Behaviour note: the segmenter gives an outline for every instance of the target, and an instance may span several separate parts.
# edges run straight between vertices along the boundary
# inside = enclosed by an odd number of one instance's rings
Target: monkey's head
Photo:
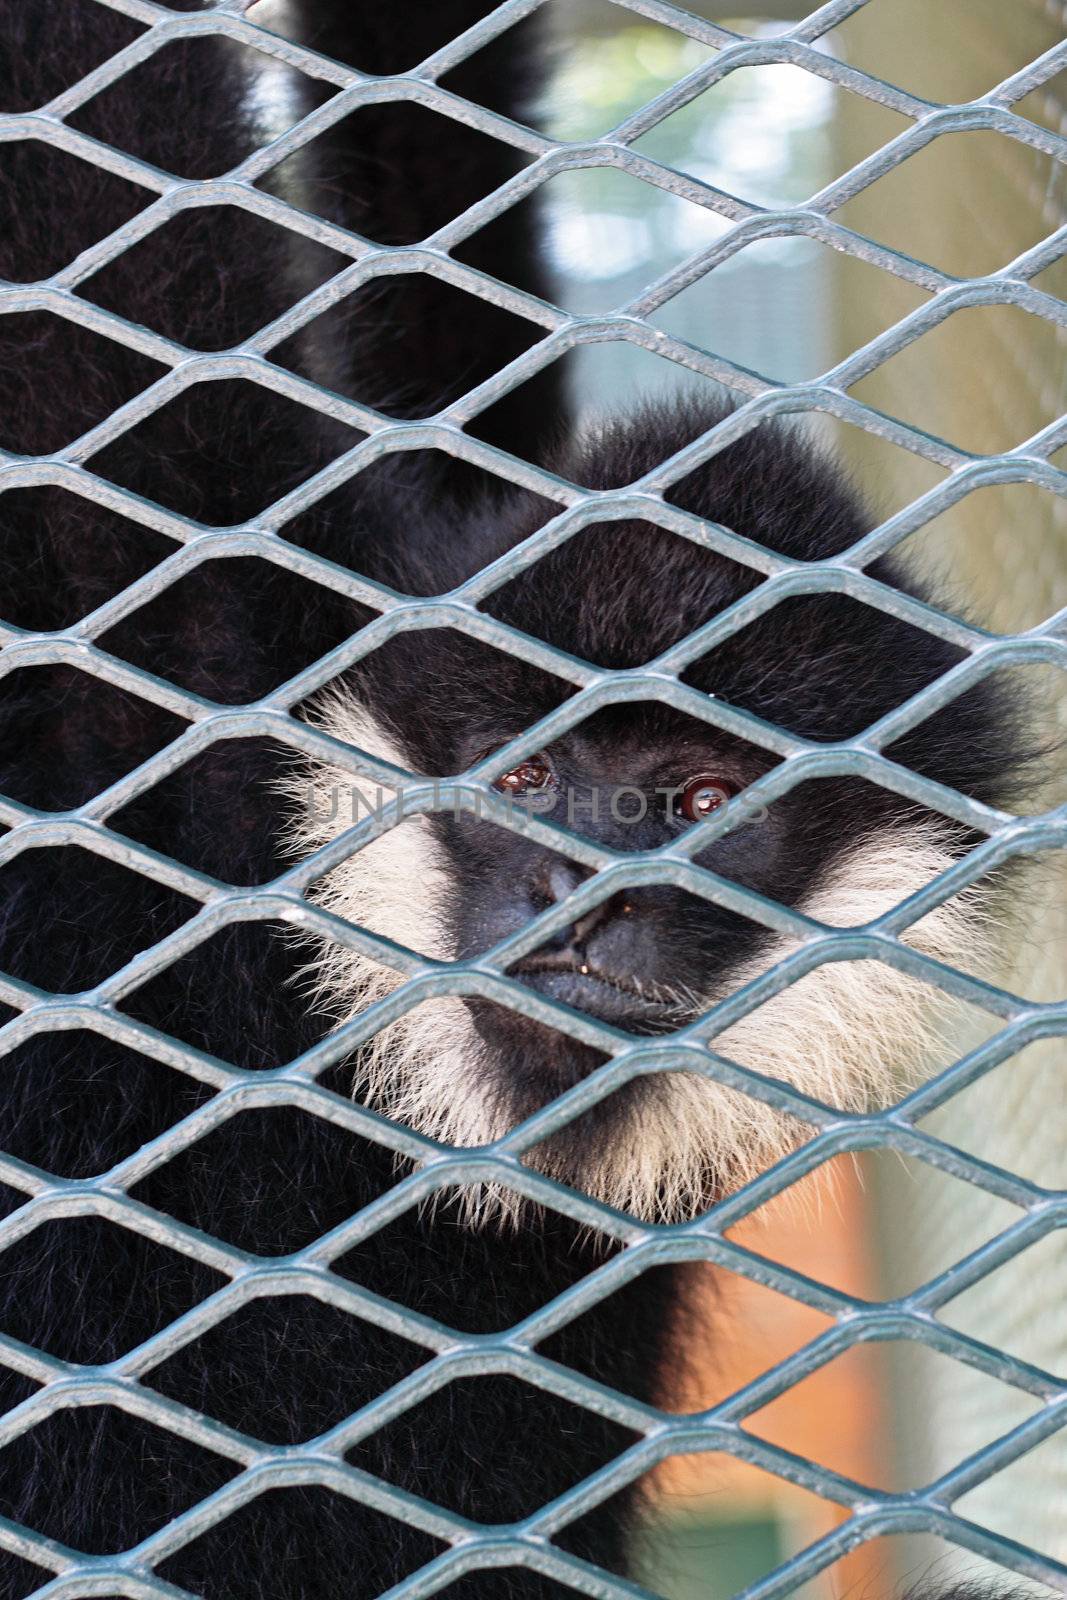
[[[745,801],[744,790],[791,756],[861,734],[951,669],[962,653],[893,612],[905,580],[884,561],[874,568],[886,610],[840,593],[796,594],[765,608],[758,593],[764,574],[716,551],[712,542],[632,520],[589,525],[486,596],[480,610],[578,662],[594,688],[588,713],[533,748],[527,740],[494,765],[492,797],[469,809],[410,816],[319,881],[315,898],[347,919],[436,960],[473,960],[581,892],[577,903],[506,967],[526,990],[570,1008],[574,1031],[564,1031],[484,993],[424,1001],[381,1030],[357,1056],[357,1092],[390,1115],[443,1141],[468,1146],[498,1137],[605,1062],[604,1042],[677,1033],[800,945],[774,912],[785,906],[831,926],[862,926],[892,909],[969,851],[977,836],[872,775],[831,772],[784,785],[767,805]],[[803,1123],[699,1071],[696,1049],[682,1068],[640,1072],[526,1154],[528,1163],[641,1217],[684,1217],[773,1160],[803,1136]],[[477,766],[580,691],[550,670],[452,629],[400,634],[322,697],[313,715],[334,736],[424,778],[455,776]],[[920,1071],[946,1004],[938,988],[882,960],[824,961],[714,1036],[717,1053],[831,1106],[855,1111],[890,1102]],[[761,430],[720,452],[672,493],[672,502],[798,564],[848,549],[865,531],[864,515],[840,476],[794,437]],[[999,799],[1015,762],[1016,718],[1004,696],[981,683],[881,745],[904,782],[915,772],[982,800]],[[469,526],[388,578],[415,593],[442,592],[525,539],[545,512],[519,493],[472,512]],[[626,484],[652,468],[695,431],[692,416],[616,427],[556,466],[562,475],[596,488]],[[985,969],[997,942],[995,885],[973,886],[909,926],[903,940],[923,953],[972,971]],[[296,844],[303,853],[365,818],[382,797],[348,771],[320,766],[300,778]],[[314,968],[321,998],[344,1020],[393,991],[402,975],[344,947],[323,945]],[[661,851],[662,867],[592,894],[580,888],[595,868],[550,833],[555,823],[609,854]],[[768,921],[756,920],[732,900],[733,885],[763,896]],[[709,817],[729,826],[693,851],[686,836]],[[629,671],[597,698],[596,668]],[[508,1209],[498,1196],[482,1196],[483,1210]]]

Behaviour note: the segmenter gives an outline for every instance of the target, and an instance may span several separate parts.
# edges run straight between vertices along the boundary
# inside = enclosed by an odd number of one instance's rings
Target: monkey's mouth
[[[612,975],[581,966],[542,963],[535,957],[511,969],[510,974],[525,986],[573,1009],[635,1034],[646,1035],[672,1032],[691,1018],[675,1000],[662,998]]]

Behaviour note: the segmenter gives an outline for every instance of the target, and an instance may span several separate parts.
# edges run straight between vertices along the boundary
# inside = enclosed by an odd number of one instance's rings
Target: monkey
[[[745,812],[745,792],[775,772],[779,754],[730,727],[726,707],[815,745],[854,737],[954,667],[960,652],[916,625],[837,593],[796,596],[695,653],[681,644],[757,590],[760,575],[698,531],[714,523],[798,564],[842,552],[869,528],[869,512],[838,469],[795,435],[762,425],[703,455],[666,495],[693,536],[633,518],[588,524],[486,593],[479,610],[541,648],[538,665],[458,627],[402,628],[302,695],[312,664],[336,657],[395,601],[450,593],[533,536],[558,507],[534,490],[496,482],[432,445],[373,456],[359,420],[429,418],[537,342],[537,326],[427,270],[375,275],[266,347],[271,371],[204,359],[242,349],[372,244],[413,246],[513,175],[518,156],[464,123],[408,102],[363,104],[272,165],[269,140],[330,98],[330,80],[269,63],[239,35],[179,29],[142,57],[142,11],[77,0],[59,27],[40,0],[1,0],[3,110],[22,118],[0,164],[3,309],[1,610],[10,665],[0,693],[4,858],[0,873],[4,1193],[0,1596],[17,1600],[78,1563],[121,1593],[149,1577],[206,1600],[367,1600],[427,1566],[458,1600],[549,1600],[598,1573],[626,1574],[644,1500],[639,1462],[505,1565],[468,1564],[457,1528],[519,1524],[640,1441],[640,1431],[567,1397],[575,1371],[652,1416],[687,1293],[684,1267],[657,1265],[530,1335],[556,1386],[534,1385],[523,1335],[483,1374],[453,1359],[461,1338],[510,1334],[620,1252],[620,1238],[495,1179],[390,1208],[410,1160],[357,1110],[437,1145],[478,1148],[499,1139],[601,1069],[604,1038],[662,1041],[762,975],[794,937],[735,908],[730,885],[827,925],[863,926],[966,857],[978,835],[893,789],[850,776],[814,777]],[[648,1225],[693,1218],[803,1138],[801,1121],[689,1065],[634,1075],[523,1153],[521,1169]],[[850,1112],[885,1103],[919,1072],[937,1009],[925,984],[883,963],[828,962],[729,1024],[711,1048],[807,1098]],[[658,405],[579,437],[564,425],[558,372],[547,368],[469,425],[469,435],[594,492],[636,482],[730,418],[723,405]],[[984,803],[1003,802],[1023,763],[1019,709],[987,682],[892,739],[889,761]],[[485,0],[404,9],[310,0],[291,8],[292,37],[323,57],[378,76],[406,72],[490,13]],[[562,918],[506,968],[513,988],[440,995],[396,1013],[353,1051],[329,1045],[402,982],[386,941],[433,963],[471,963],[559,907]],[[338,846],[307,892],[314,908],[374,942],[294,933],[284,917],[219,916],[198,942],[166,952],[225,886],[257,887]],[[995,957],[1005,889],[998,877],[960,892],[905,933],[920,954],[981,970]],[[592,866],[555,825],[603,853],[650,852],[743,813],[693,854],[685,883],[641,881],[583,901]],[[520,105],[530,86],[526,26],[472,54],[443,81],[461,97]],[[640,699],[607,699],[569,726],[567,663],[637,675],[675,653]],[[460,254],[494,280],[538,254],[528,217],[513,208]],[[334,801],[366,781],[368,757],[385,790],[384,825],[358,852],[343,853],[351,816]],[[405,788],[478,774],[482,809],[403,810]],[[890,557],[869,569],[889,592],[931,599]],[[194,189],[253,161],[243,189]],[[125,50],[127,71],[74,88]],[[530,749],[525,733],[547,716],[557,731]],[[238,716],[249,705],[271,712],[250,735]],[[181,1319],[209,1299],[212,1314],[189,1332]],[[152,410],[124,411],[159,384]],[[297,232],[277,202],[312,220]],[[134,242],[108,244],[134,218]]]
[[[537,946],[511,969],[524,986],[640,1037],[687,1025],[796,945],[740,914],[667,884],[621,888]],[[772,769],[776,761],[751,743],[655,700],[607,705],[495,777],[497,791],[538,803],[534,816],[561,823],[577,812],[579,834],[614,852],[662,848]],[[447,811],[405,823],[319,879],[314,892],[332,912],[440,960],[473,960],[573,893],[591,871],[521,830]],[[750,825],[731,831],[692,859],[729,880],[827,923],[867,924],[961,859],[977,840],[957,824],[865,780],[837,778],[800,784]],[[738,564],[645,523],[623,522],[587,528],[491,595],[482,609],[583,663],[638,671],[753,591],[755,578]],[[841,596],[787,601],[688,667],[685,684],[813,742],[851,738],[937,679],[959,658],[937,640]],[[779,1158],[796,1138],[796,1125],[709,1079],[671,1072],[638,1077],[531,1155],[536,1165],[609,1204],[652,1221],[678,1221]],[[404,633],[359,663],[311,709],[319,728],[408,772],[444,778],[483,762],[574,693],[550,675],[456,632],[437,639]],[[477,996],[428,1002],[379,1032],[356,1071],[373,1103],[444,1143],[486,1145],[596,1070],[596,1049]],[[895,1075],[918,1072],[933,1021],[928,986],[886,965],[826,963],[720,1035],[724,1054],[846,1111],[891,1100]],[[758,429],[695,471],[676,497],[683,509],[730,527],[745,526],[762,545],[801,561],[843,550],[863,526],[861,509],[813,457]],[[991,802],[1012,763],[1009,708],[989,690],[966,695],[889,747],[890,759]],[[717,418],[683,408],[676,415],[642,413],[552,462],[560,477],[604,489],[639,480]],[[446,593],[529,537],[539,514],[520,490],[481,522],[482,540],[458,553],[441,537],[413,573],[402,548],[390,562],[390,585],[401,592]],[[955,966],[985,968],[997,943],[992,885],[959,894],[915,925],[909,943]],[[403,976],[327,940],[316,979],[340,1018],[356,1017]],[[311,798],[291,824],[298,854],[328,842],[355,819],[329,804],[353,782],[343,767],[311,763],[297,771]],[[751,485],[771,461],[777,494],[757,508]],[[882,564],[880,581],[900,587],[904,577]]]

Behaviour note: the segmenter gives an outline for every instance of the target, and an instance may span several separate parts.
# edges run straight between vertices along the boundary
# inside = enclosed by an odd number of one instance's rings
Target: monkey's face
[[[701,821],[719,812],[770,764],[760,753],[664,706],[605,710],[497,777],[490,801],[472,813],[439,816],[431,825],[457,888],[448,905],[449,940],[458,957],[471,960],[525,930],[536,917],[565,903],[594,870],[547,844],[537,825],[559,824],[594,846],[616,854],[669,851]],[[526,988],[638,1036],[668,1033],[694,1018],[725,971],[750,955],[760,944],[760,925],[669,881],[626,887],[588,904],[507,968]],[[788,848],[786,808],[757,809],[694,860],[697,865],[777,897],[796,895],[798,874]],[[500,1054],[519,1051],[527,1058],[523,1080],[558,1089],[576,1081],[601,1058],[596,1051],[494,1003],[475,998],[468,1002],[480,1036]],[[468,767],[492,750],[468,735],[461,759]],[[685,880],[686,857],[675,860]]]
[[[473,962],[559,907],[559,925],[503,967],[524,988],[607,1028],[615,1046],[680,1032],[796,948],[795,942],[730,902],[734,885],[835,926],[861,926],[884,914],[953,863],[965,847],[958,828],[875,785],[842,777],[800,783],[766,807],[745,808],[745,788],[778,764],[775,755],[658,703],[604,709],[502,774],[476,812],[410,815],[321,880],[316,897],[344,919],[436,960]],[[716,1079],[713,1064],[695,1051],[684,1068],[638,1073],[526,1154],[528,1163],[641,1216],[678,1218],[781,1155],[804,1135],[802,1123]],[[402,1122],[450,1143],[470,1146],[498,1137],[597,1070],[611,1053],[576,1029],[551,1025],[482,993],[422,1002],[382,1029],[355,1059],[357,1093]],[[939,992],[886,963],[827,961],[748,1012],[710,1042],[722,1056],[827,1104],[855,1111],[891,1101],[920,1070],[939,1011]],[[443,776],[464,773],[543,714],[544,699],[521,702],[511,670],[453,642],[432,688],[409,663],[403,681],[433,697],[434,714],[404,742],[348,691],[324,708],[320,719],[338,738],[416,773]],[[540,833],[552,823],[619,857],[660,852],[663,882],[642,881],[569,910],[562,903],[590,877],[590,867]],[[343,1021],[360,1015],[402,981],[392,968],[337,945],[322,948],[320,992]],[[960,895],[907,931],[907,942],[940,960],[973,966],[988,944],[981,897]],[[301,851],[325,842],[362,817],[337,811],[337,795],[351,795],[351,773],[317,769],[319,797],[305,816]],[[715,875],[702,894],[686,871],[685,842],[696,825],[724,809],[738,822],[690,859]],[[470,1204],[478,1215],[508,1213],[507,1198],[482,1189]]]
[[[342,917],[439,961],[473,962],[561,906],[557,924],[502,965],[525,991],[564,1007],[575,1025],[559,1026],[478,992],[413,1005],[358,1053],[357,1092],[386,1113],[450,1144],[472,1145],[499,1137],[633,1043],[682,1031],[798,947],[774,925],[773,906],[791,907],[829,926],[863,926],[889,911],[955,862],[971,842],[959,826],[879,783],[840,774],[787,786],[769,806],[745,810],[744,790],[779,763],[776,728],[811,746],[854,737],[952,666],[956,654],[937,638],[840,594],[787,599],[707,650],[664,668],[657,661],[759,586],[759,575],[700,546],[638,523],[591,527],[494,593],[484,606],[503,622],[595,667],[647,670],[652,697],[600,709],[496,776],[492,805],[472,813],[410,817],[322,880],[317,898]],[[724,1082],[698,1041],[670,1070],[636,1069],[577,1119],[526,1152],[527,1163],[643,1217],[683,1217],[778,1157],[804,1133],[801,1121]],[[319,708],[318,720],[338,737],[416,774],[462,775],[574,695],[573,685],[464,635],[442,631],[397,637]],[[887,962],[832,960],[736,1014],[709,1042],[721,1056],[823,1103],[854,1111],[889,1102],[923,1066],[943,995]],[[986,798],[1004,770],[1007,744],[994,700],[972,692],[889,747],[896,762]],[[955,897],[906,930],[906,942],[948,964],[981,968],[991,943],[989,901],[975,890]],[[735,473],[715,499],[708,485],[695,510],[782,548],[766,520],[790,502],[784,467],[758,484]],[[359,1015],[402,981],[394,969],[334,946],[320,960],[320,991],[343,1020]],[[642,853],[638,882],[562,907],[590,872],[564,839],[543,836],[529,821],[558,825],[618,857]],[[799,475],[789,536],[818,556],[861,530],[826,529],[833,492],[805,465]],[[654,697],[657,677],[754,715],[751,742]],[[297,830],[302,851],[327,841],[357,818],[331,815],[330,787],[350,793],[351,773],[318,769],[316,816]],[[738,821],[691,859],[715,878],[687,878],[685,836],[724,807]],[[762,895],[767,919],[746,914],[735,887]],[[481,1196],[482,1212],[509,1209],[499,1196]],[[520,525],[497,534],[503,548],[524,535]],[[646,870],[655,851],[663,871]]]
[[[958,833],[874,787],[846,779],[806,783],[770,807],[741,808],[736,826],[690,857],[670,853],[703,818],[714,815],[775,763],[766,754],[660,706],[607,711],[498,778],[496,788],[514,823],[508,830],[484,816],[436,817],[430,829],[445,866],[447,945],[456,958],[473,960],[565,902],[590,876],[591,868],[534,838],[522,817],[560,824],[617,856],[646,851],[713,872],[726,892],[702,894],[670,881],[623,888],[580,909],[506,969],[523,987],[604,1024],[624,1039],[678,1034],[798,947],[796,943],[727,903],[735,885],[834,925],[861,925],[883,914],[952,863],[961,847]],[[532,1154],[534,1164],[640,1214],[678,1217],[771,1162],[804,1135],[801,1124],[707,1076],[672,1071],[636,1075]],[[943,1006],[937,991],[885,964],[826,963],[728,1028],[711,1047],[735,1061],[831,1105],[857,1110],[887,1103],[915,1080]],[[480,1084],[504,1125],[513,1126],[589,1075],[609,1058],[599,1047],[495,1000],[473,996],[464,1001],[473,1029]],[[987,944],[978,896],[963,896],[929,916],[908,935],[909,942],[938,958],[967,966]]]

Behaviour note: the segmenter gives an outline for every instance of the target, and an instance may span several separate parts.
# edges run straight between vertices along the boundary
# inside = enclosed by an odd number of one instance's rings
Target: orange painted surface
[[[694,1271],[693,1321],[683,1337],[686,1351],[708,1351],[672,1375],[672,1393],[662,1402],[672,1410],[699,1410],[717,1403],[817,1336],[832,1319],[784,1295],[727,1272],[707,1266]],[[763,1439],[873,1486],[886,1485],[890,1446],[879,1347],[870,1345],[855,1349],[822,1368],[750,1417],[745,1426]],[[820,1184],[808,1179],[805,1195],[777,1203],[729,1232],[732,1239],[799,1272],[861,1298],[877,1298],[868,1202],[853,1162],[842,1157]],[[654,1484],[667,1510],[704,1514],[710,1520],[749,1515],[775,1515],[785,1523],[792,1552],[844,1522],[848,1513],[783,1480],[721,1454],[672,1458],[659,1469]],[[885,1552],[859,1548],[829,1570],[826,1592],[839,1596],[884,1578]]]

